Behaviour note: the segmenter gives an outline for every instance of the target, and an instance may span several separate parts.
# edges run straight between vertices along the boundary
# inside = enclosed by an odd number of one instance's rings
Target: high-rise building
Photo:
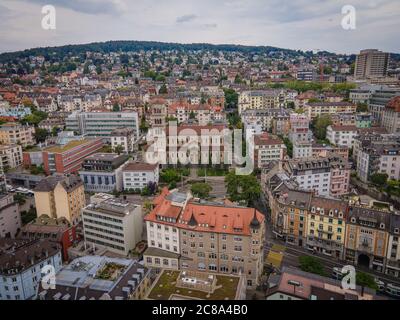
[[[366,50],[362,50],[356,58],[354,76],[358,79],[364,79],[370,77],[382,77],[387,75],[387,69],[389,61],[389,54],[375,49],[368,49]]]

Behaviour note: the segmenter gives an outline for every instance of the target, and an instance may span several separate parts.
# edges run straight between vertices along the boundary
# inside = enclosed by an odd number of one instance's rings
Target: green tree
[[[114,152],[118,154],[119,155],[124,151],[123,148],[123,146],[122,145],[118,145],[114,148]]]
[[[34,136],[36,140],[38,143],[43,142],[45,142],[47,137],[51,134],[50,133],[47,129],[37,128],[35,130]]]
[[[159,92],[159,94],[167,94],[168,92],[168,90],[166,84],[163,84],[160,89]]]
[[[330,115],[321,115],[323,116],[319,116],[315,119],[314,120],[312,124],[313,125],[314,133],[317,138],[321,140],[326,139],[326,137],[327,127],[332,124],[332,121]]]
[[[323,276],[326,276],[326,271],[325,273],[324,267],[320,260],[316,258],[308,256],[301,256],[298,258],[299,262],[300,266],[299,266],[301,270],[307,272]]]
[[[234,170],[227,174],[225,178],[225,182],[227,189],[227,193],[230,200],[235,201],[243,201],[250,205],[260,196],[261,192],[261,187],[257,179],[254,175],[236,175]]]
[[[209,184],[205,183],[194,183],[191,187],[191,191],[195,197],[199,197],[200,198],[205,199],[209,197],[209,194],[212,190],[212,188]]]
[[[120,110],[120,105],[118,103],[114,103],[113,106],[113,112],[119,112]]]
[[[386,185],[388,179],[388,175],[385,173],[386,174],[380,173],[375,173],[370,176],[370,181],[377,186],[382,187]]]
[[[237,109],[238,105],[238,99],[239,95],[238,94],[234,89],[225,88],[223,89],[225,96],[225,107],[228,108]]]

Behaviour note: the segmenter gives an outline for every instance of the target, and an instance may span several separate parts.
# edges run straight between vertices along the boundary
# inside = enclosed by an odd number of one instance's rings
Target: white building
[[[19,145],[0,145],[0,168],[3,170],[15,168],[21,165],[22,165],[22,147]]]
[[[85,240],[88,245],[99,245],[107,248],[112,252],[126,256],[142,239],[143,227],[142,207],[123,200],[110,198],[89,205],[82,210],[82,218]]]
[[[312,144],[313,143],[309,142],[296,141],[293,145],[293,159],[300,159],[312,157]]]
[[[22,300],[35,299],[38,291],[41,286],[42,273],[48,273],[52,271],[56,273],[62,268],[62,262],[61,251],[59,245],[46,239],[34,240],[0,239],[0,248],[10,248],[7,250],[0,250],[0,300]]]
[[[126,165],[122,170],[123,186],[124,190],[137,189],[142,189],[146,187],[150,182],[158,184],[159,180],[159,167],[157,164],[137,163],[131,162]]]
[[[354,143],[354,140],[358,133],[357,131],[357,127],[355,126],[328,126],[327,128],[327,132],[326,137],[332,145],[338,146],[352,148]]]
[[[18,203],[14,202],[14,198],[12,194],[1,194],[0,197],[0,238],[5,237],[10,238],[14,238],[20,230],[21,226],[21,221]],[[3,179],[3,177],[0,178]]]
[[[134,151],[135,139],[135,132],[133,128],[118,128],[114,130],[113,130],[111,134],[111,141],[112,149],[115,151],[118,145],[122,147],[122,152],[126,153],[130,153]]]

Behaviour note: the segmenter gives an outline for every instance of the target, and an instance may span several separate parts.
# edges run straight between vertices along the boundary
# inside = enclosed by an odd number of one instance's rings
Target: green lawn
[[[149,294],[148,298],[156,300],[168,300],[172,294],[178,294],[183,296],[187,296],[201,299],[218,300],[223,300],[227,298],[231,300],[235,299],[236,291],[238,285],[239,279],[238,277],[223,276],[219,275],[217,277],[217,286],[222,285],[222,287],[216,290],[212,293],[208,299],[207,293],[202,291],[198,291],[191,289],[179,288],[175,286],[176,280],[180,273],[179,271],[164,271],[155,285],[153,289]]]

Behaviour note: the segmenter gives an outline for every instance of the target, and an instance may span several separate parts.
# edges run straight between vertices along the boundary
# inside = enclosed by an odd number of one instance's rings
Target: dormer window
[[[394,231],[395,234],[399,234],[399,228],[395,228]]]
[[[343,213],[341,212],[339,212],[338,216],[339,218],[343,218]]]
[[[315,211],[315,207],[312,207],[311,210],[314,214],[316,210]]]
[[[354,217],[352,217],[351,220],[352,223],[356,223],[356,218]]]
[[[383,223],[381,223],[380,226],[381,229],[384,229],[385,228],[385,224]]]
[[[323,215],[324,215],[324,209],[322,207],[320,210],[320,214]]]
[[[329,216],[332,217],[334,216],[333,210],[330,210],[329,212]]]

